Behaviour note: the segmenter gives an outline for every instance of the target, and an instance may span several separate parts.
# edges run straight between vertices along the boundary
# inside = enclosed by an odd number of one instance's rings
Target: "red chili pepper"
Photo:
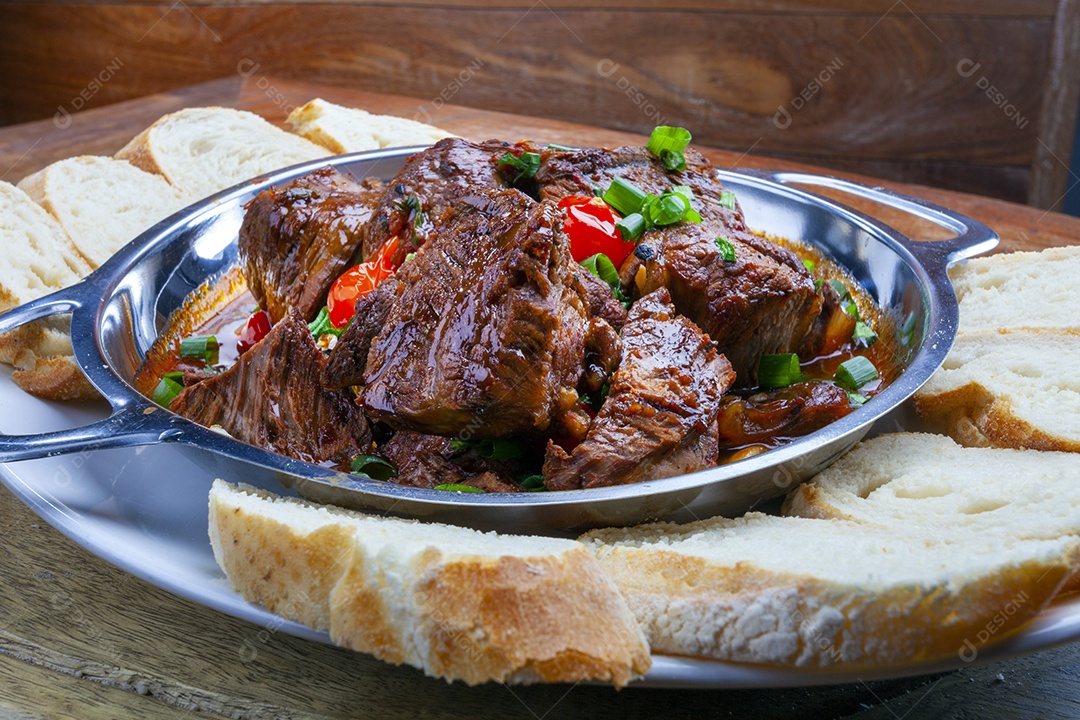
[[[559,201],[559,207],[566,211],[566,218],[563,228],[571,242],[571,253],[575,261],[580,262],[598,253],[607,254],[617,269],[634,248],[634,243],[624,241],[615,224],[618,219],[611,207],[599,198],[580,196],[568,196]]]
[[[248,319],[241,332],[240,337],[237,343],[237,350],[241,355],[245,352],[270,332],[271,328],[271,323],[269,315],[266,311],[259,310],[252,314]]]
[[[392,262],[399,245],[399,236],[394,236],[385,243],[371,259],[349,269],[335,281],[330,290],[327,301],[330,322],[336,328],[344,328],[355,314],[355,306],[358,299],[374,290],[381,282],[393,274],[399,266]]]

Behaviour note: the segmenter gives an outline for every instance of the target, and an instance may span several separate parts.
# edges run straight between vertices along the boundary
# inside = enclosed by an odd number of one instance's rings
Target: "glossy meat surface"
[[[808,434],[850,413],[852,408],[846,391],[834,384],[822,382],[801,382],[785,388],[755,394],[747,398],[732,396],[726,397],[718,415],[719,447],[723,449],[758,443],[771,443],[782,437],[795,437]]]
[[[456,450],[451,447],[452,438],[402,431],[398,431],[378,449],[378,454],[385,458],[395,466],[398,475],[390,481],[398,484],[424,488],[430,488],[444,484],[458,484],[471,486],[494,492],[519,492],[523,489],[511,480],[520,469],[514,461],[501,461],[483,457],[474,450]]]
[[[459,197],[481,188],[501,188],[507,185],[498,171],[498,160],[508,149],[508,144],[497,141],[475,143],[458,138],[447,138],[412,156],[387,187],[387,192],[379,201],[364,232],[363,257],[370,257],[390,238],[397,236],[401,239],[397,262],[421,246],[446,211],[452,209]],[[410,208],[408,200],[412,195],[418,203],[419,221],[416,208]]]
[[[239,249],[248,288],[260,306],[268,312],[273,323],[283,318],[290,307],[296,308],[305,320],[310,321],[324,304],[328,290],[336,278],[351,264],[360,247],[362,232],[383,189],[377,181],[358,182],[331,168],[323,168],[293,181],[283,188],[269,188],[250,200],[239,235]]]
[[[545,431],[577,402],[576,390],[582,371],[587,317],[566,239],[559,227],[556,206],[538,203],[516,190],[477,190],[463,197],[447,212],[427,242],[396,274],[401,287],[383,326],[371,342],[365,370],[363,400],[368,414],[396,428],[434,434],[500,437],[516,434],[534,435]]]
[[[234,438],[290,457],[315,463],[328,462],[346,469],[352,458],[371,449],[371,437],[367,421],[349,391],[325,391],[318,380],[325,361],[306,324],[294,310],[272,328],[270,333],[245,353],[227,370],[187,388],[171,402],[170,410],[207,427],[220,426]]]
[[[729,363],[716,350],[711,340],[686,318],[677,315],[666,290],[661,289],[635,302],[622,333],[623,359],[612,380],[610,392],[583,441],[570,453],[549,442],[544,465],[545,483],[550,490],[579,489],[631,483],[696,471],[714,465],[717,451],[715,421],[722,396],[735,379]]]
[[[546,154],[537,175],[541,197],[555,199],[575,194],[590,194],[593,188],[606,188],[615,177],[625,178],[647,193],[660,194],[679,184],[691,187],[695,207],[704,221],[699,224],[683,222],[646,231],[638,244],[647,247],[647,261],[631,256],[624,277],[630,285],[644,266],[640,291],[644,295],[662,287],[668,290],[678,312],[691,319],[715,341],[735,368],[740,386],[752,385],[756,378],[757,362],[763,353],[795,352],[820,310],[821,300],[814,290],[813,279],[793,253],[748,231],[738,204],[724,202],[723,188],[713,167],[696,152],[686,151],[687,168],[680,172],[668,172],[644,147],[607,150],[596,148]],[[715,239],[724,237],[735,249],[735,262],[725,262]]]

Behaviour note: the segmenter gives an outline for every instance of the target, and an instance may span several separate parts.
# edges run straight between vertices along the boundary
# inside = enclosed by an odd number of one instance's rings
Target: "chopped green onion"
[[[685,159],[683,152],[692,138],[691,133],[682,127],[657,126],[653,131],[646,146],[648,151],[659,157],[666,170],[671,171],[680,171],[685,169]]]
[[[646,228],[646,222],[643,216],[639,213],[633,213],[616,221],[615,226],[619,231],[624,241],[631,242],[636,242],[640,237]]]
[[[647,197],[646,193],[630,182],[620,177],[615,177],[601,198],[609,205],[616,209],[621,215],[626,216],[640,211]]]
[[[841,281],[833,279],[828,281],[831,286],[841,300],[845,299],[849,293],[847,286]]]
[[[371,478],[379,480],[388,480],[397,476],[398,472],[392,463],[381,457],[373,455],[361,454],[353,458],[350,464],[350,469],[352,473],[364,475]]]
[[[734,193],[729,191],[723,191],[720,196],[719,201],[722,206],[734,211],[736,208],[736,198]]]
[[[762,356],[759,362],[758,373],[758,384],[764,387],[777,388],[786,387],[801,380],[801,370],[797,354],[793,353],[767,354]]]
[[[855,407],[860,407],[869,401],[870,397],[854,392],[847,392],[850,406]]]
[[[535,176],[540,164],[540,154],[531,152],[522,152],[520,157],[511,152],[506,152],[498,161],[498,165],[509,165],[520,171],[518,175],[514,178],[513,183],[516,183],[523,178],[531,178]]]
[[[210,335],[208,336],[192,336],[181,340],[179,353],[181,357],[194,358],[198,358],[209,361],[218,351],[218,344],[215,336]]]
[[[330,334],[339,337],[345,332],[345,328],[335,328],[330,321],[328,308],[324,306],[320,311],[317,316],[308,326],[312,334],[316,339],[326,334]]]
[[[470,493],[485,493],[482,489],[468,485],[456,484],[442,484],[434,486],[434,490]]]
[[[416,254],[415,252],[409,252],[405,257],[403,262],[407,262],[411,261],[415,258]]]
[[[609,286],[618,301],[625,304],[628,300],[623,292],[618,272],[611,260],[604,253],[598,253],[583,260],[580,264]]]
[[[685,198],[688,202],[692,202],[694,195],[691,187],[687,185],[676,185],[671,187],[669,192],[680,195]]]
[[[853,334],[853,339],[863,341],[868,346],[874,343],[878,337],[876,333],[872,330],[868,324],[860,320],[855,323],[856,325]]]
[[[559,144],[549,143],[546,147],[550,149],[562,151],[576,151],[578,148],[573,147]]]
[[[686,163],[684,154],[680,151],[674,151],[665,149],[660,151],[659,158],[665,169],[670,172],[683,172],[686,168]]]
[[[676,193],[665,193],[646,204],[642,213],[651,225],[662,226],[670,225],[682,220],[691,209],[690,202],[683,195]]]
[[[513,459],[521,457],[525,451],[524,443],[516,438],[476,439],[453,438],[449,444],[449,449],[453,452],[465,452],[469,450],[473,450],[482,457],[490,459]]]
[[[544,476],[540,474],[535,474],[522,477],[518,481],[522,488],[532,492],[546,490],[546,486],[544,484]]]
[[[816,265],[814,261],[809,259],[802,259],[802,263],[806,269],[808,271],[812,273],[815,269]]]
[[[846,313],[850,316],[856,319],[857,321],[861,318],[859,310],[857,305],[853,299],[849,299],[849,301],[844,304],[843,308]]]
[[[880,377],[876,368],[870,360],[864,356],[855,356],[840,364],[835,374],[836,381],[850,391],[857,391],[868,383],[874,381]]]
[[[175,371],[166,372],[163,376],[164,379],[168,379],[178,383],[183,384],[184,371],[175,370]]]
[[[727,262],[736,262],[736,253],[733,244],[726,238],[719,236],[714,240],[720,252],[722,259]]]
[[[168,409],[172,400],[183,391],[184,387],[178,382],[169,378],[163,377],[153,392],[151,397],[152,401]]]

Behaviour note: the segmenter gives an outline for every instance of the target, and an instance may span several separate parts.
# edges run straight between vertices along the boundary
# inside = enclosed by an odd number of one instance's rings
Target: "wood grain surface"
[[[0,493],[0,717],[138,718],[186,716],[240,718],[386,718],[441,717],[483,720],[490,718],[778,718],[1031,717],[1060,718],[1080,716],[1080,646],[1072,645],[1004,662],[939,675],[821,688],[730,691],[630,689],[619,692],[592,686],[507,687],[496,685],[474,688],[428,679],[415,669],[389,666],[366,656],[303,640],[238,620],[177,597],[125,573],[82,550],[40,520],[4,488]],[[54,160],[83,152],[111,153],[160,114],[194,104],[217,104],[251,109],[280,124],[286,107],[317,96],[379,112],[411,116],[419,100],[295,82],[267,76],[227,79],[74,115],[70,124],[60,129],[50,120],[0,130],[0,174],[12,181]],[[1077,242],[1080,220],[986,198],[895,183],[883,184],[966,213],[997,227],[1008,249],[1031,249]],[[455,133],[471,137],[536,138],[565,143],[614,145],[642,140],[640,136],[560,122],[445,105],[436,121]],[[707,149],[719,166],[807,168],[753,155]],[[904,216],[866,206],[911,234],[940,238],[940,233]]]
[[[1076,35],[1078,0],[1032,2],[795,0],[682,1],[672,4],[651,0],[622,5],[610,1],[560,0],[357,2],[6,2],[0,32],[0,124],[57,116],[63,123],[71,112],[225,76],[282,77],[332,83],[421,98],[409,116],[434,116],[449,102],[642,133],[663,122],[692,128],[702,144],[796,160],[871,175],[954,188],[1047,207],[1059,201],[1069,178],[1059,160],[1070,157],[1080,72]]]

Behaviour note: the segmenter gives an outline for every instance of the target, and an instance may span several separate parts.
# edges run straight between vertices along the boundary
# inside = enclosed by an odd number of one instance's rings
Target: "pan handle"
[[[112,412],[108,418],[80,427],[45,433],[20,435],[0,434],[0,463],[48,457],[81,451],[153,444],[175,440],[184,435],[183,420],[164,411],[148,401],[123,398],[112,401]],[[52,316],[94,308],[100,300],[101,290],[91,276],[83,281],[0,314],[0,333],[14,330],[23,325]]]
[[[998,235],[986,225],[967,216],[929,202],[907,196],[879,187],[874,187],[830,176],[784,171],[764,171],[759,176],[784,184],[794,184],[822,187],[844,192],[914,215],[953,232],[955,237],[940,241],[906,242],[905,246],[925,263],[939,265],[944,267],[992,249],[999,243]]]
[[[0,463],[41,458],[84,451],[155,444],[177,440],[184,434],[175,417],[155,406],[129,404],[115,408],[109,417],[91,424],[66,430],[28,435],[10,435],[0,434]]]

